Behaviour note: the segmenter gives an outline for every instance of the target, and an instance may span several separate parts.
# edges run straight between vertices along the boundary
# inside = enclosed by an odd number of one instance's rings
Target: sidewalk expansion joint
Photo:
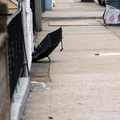
[[[93,19],[102,19],[102,17],[43,17],[43,20],[80,20]]]

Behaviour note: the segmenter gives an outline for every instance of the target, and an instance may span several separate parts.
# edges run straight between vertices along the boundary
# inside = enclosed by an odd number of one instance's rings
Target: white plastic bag
[[[119,24],[120,22],[119,18],[120,16],[120,10],[112,6],[108,5],[106,5],[106,9],[103,17],[105,24]]]

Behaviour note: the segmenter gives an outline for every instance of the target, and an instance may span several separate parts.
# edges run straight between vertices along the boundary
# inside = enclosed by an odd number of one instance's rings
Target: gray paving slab
[[[104,26],[103,20],[98,26],[94,25],[94,24],[90,26],[86,25],[82,26],[62,26],[63,30],[63,36],[64,48],[63,53],[59,51],[61,46],[59,45],[53,52],[50,56],[52,61],[48,63],[46,58],[39,61],[36,65],[34,64],[31,72],[32,80],[36,80],[40,84],[44,86],[48,85],[50,89],[38,89],[34,90],[35,88],[31,91],[28,107],[26,108],[25,113],[23,120],[47,120],[51,119],[58,120],[119,120],[120,118],[120,66],[120,54],[115,55],[107,54],[110,53],[120,53],[120,38],[119,34],[120,28],[116,26]],[[85,16],[101,16],[105,8],[101,7],[94,3],[82,3],[78,0],[56,0],[56,6],[53,11],[48,11],[43,14],[44,17],[62,17]],[[53,31],[60,26],[49,26],[49,21],[43,21],[43,31],[38,34],[38,44],[46,34]],[[103,56],[102,53],[107,53]],[[96,54],[101,54],[101,55],[94,55]],[[35,79],[37,75],[37,80]],[[44,76],[44,78],[41,77]]]

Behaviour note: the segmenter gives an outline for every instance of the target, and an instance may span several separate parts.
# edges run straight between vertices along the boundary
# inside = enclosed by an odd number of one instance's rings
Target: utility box
[[[45,10],[50,11],[52,10],[53,6],[52,0],[45,0]]]

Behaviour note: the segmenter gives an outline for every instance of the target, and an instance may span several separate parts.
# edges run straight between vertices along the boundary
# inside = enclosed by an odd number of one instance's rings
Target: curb
[[[29,95],[30,87],[30,79],[25,77],[22,78],[21,77],[18,83],[17,87],[14,93],[12,102],[11,107],[11,120],[20,120],[22,118],[24,110],[25,109],[27,100]]]

